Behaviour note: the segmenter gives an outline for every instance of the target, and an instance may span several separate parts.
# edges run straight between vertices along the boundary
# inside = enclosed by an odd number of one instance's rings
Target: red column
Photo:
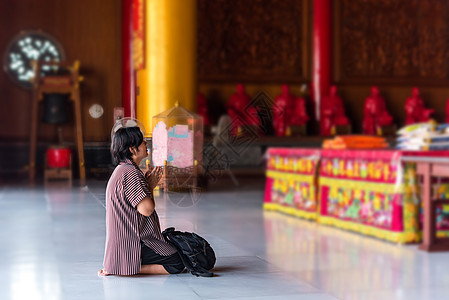
[[[314,101],[316,119],[320,121],[320,107],[322,98],[329,92],[331,77],[331,25],[332,21],[331,10],[331,0],[314,0],[313,14],[314,18],[313,23],[313,74],[312,83],[313,89],[312,93]]]
[[[132,50],[133,11],[133,0],[122,0],[122,105],[124,108],[125,117],[136,117],[135,85],[135,73],[133,69]]]

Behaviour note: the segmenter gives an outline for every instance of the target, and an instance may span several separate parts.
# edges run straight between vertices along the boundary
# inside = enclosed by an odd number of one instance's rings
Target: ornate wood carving
[[[235,0],[198,0],[198,69],[200,81],[263,81],[282,82],[286,81],[295,82],[305,81],[308,69],[307,50],[309,45],[307,32],[308,28],[307,0],[284,0],[280,1],[272,0],[247,0],[243,1]]]
[[[343,81],[373,80],[388,81],[411,81],[449,80],[449,1],[442,0],[338,0],[336,12],[336,37],[335,41],[336,57],[336,79]]]

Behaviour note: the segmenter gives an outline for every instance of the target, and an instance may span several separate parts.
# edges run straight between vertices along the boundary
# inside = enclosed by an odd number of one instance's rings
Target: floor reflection
[[[416,245],[397,245],[373,238],[292,217],[275,212],[264,212],[264,221],[267,244],[267,250],[266,259],[294,276],[338,297],[346,297],[347,292],[362,291],[375,291],[388,289],[397,292],[418,287],[426,289],[434,287],[445,287],[449,282],[449,253],[426,253],[418,250]]]
[[[173,276],[97,277],[97,270],[102,266],[105,238],[105,181],[92,181],[84,189],[75,184],[71,186],[60,182],[45,186],[0,186],[0,299],[10,300],[35,299],[220,299],[302,299],[307,300],[426,299],[433,300],[448,299],[449,290],[449,252],[429,254],[418,250],[416,245],[398,245],[274,212],[262,211],[264,184],[240,181],[239,187],[220,181],[221,186],[204,192],[194,206],[178,201],[179,195],[156,195],[157,208],[163,228],[173,226],[184,231],[194,231],[207,239],[217,254],[216,272],[219,276],[212,278],[197,278],[187,273]]]

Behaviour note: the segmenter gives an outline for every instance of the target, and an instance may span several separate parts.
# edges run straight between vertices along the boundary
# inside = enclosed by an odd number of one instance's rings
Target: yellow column
[[[146,0],[146,8],[145,69],[137,72],[137,84],[139,88],[139,94],[137,98],[137,117],[145,126],[147,133],[152,132],[151,120],[153,116],[171,108],[177,100],[184,107],[192,111],[196,110],[197,89],[196,74],[196,13],[197,7],[196,0]]]

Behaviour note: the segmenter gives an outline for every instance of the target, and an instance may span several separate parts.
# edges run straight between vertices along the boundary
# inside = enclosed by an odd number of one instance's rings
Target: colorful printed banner
[[[280,204],[298,209],[312,212],[316,212],[317,208],[316,202],[315,191],[314,176],[303,176],[305,175],[287,176],[279,172],[267,171],[267,177],[272,178],[271,202]]]
[[[322,156],[319,178],[319,184],[321,208],[319,222],[332,225],[397,242],[414,242],[419,240],[419,229],[413,224],[416,219],[416,204],[409,203],[407,197],[407,205],[404,205],[405,201],[404,186],[408,186],[403,174],[405,169],[401,162],[401,153],[397,151],[325,151]],[[408,209],[408,215],[404,210]]]
[[[364,180],[380,182],[382,183],[387,182],[395,182],[397,175],[398,164],[391,164],[391,162],[382,160],[355,160],[343,158],[323,158],[321,163],[320,174],[322,176],[327,176],[335,178],[345,179]]]
[[[319,159],[319,150],[312,149],[310,150],[299,149],[295,150],[285,148],[274,151],[268,150],[267,171],[267,183],[264,208],[270,210],[275,210],[309,219],[315,219],[317,215],[316,176]]]
[[[270,170],[292,172],[296,174],[305,174],[312,175],[315,173],[320,154],[320,149],[306,149],[272,148],[267,151],[268,156],[267,169]]]

